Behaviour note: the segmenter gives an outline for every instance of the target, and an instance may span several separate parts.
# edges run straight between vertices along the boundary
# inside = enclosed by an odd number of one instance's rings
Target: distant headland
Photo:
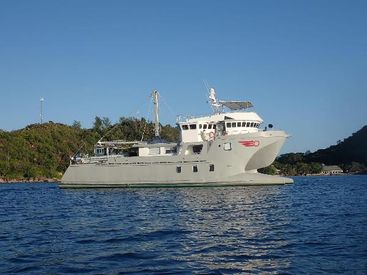
[[[153,123],[144,119],[121,117],[118,122],[114,124],[106,117],[101,118],[97,116],[91,129],[82,128],[80,122],[76,121],[71,125],[50,122],[39,124],[33,124],[21,129],[13,131],[6,131],[0,130],[0,182],[51,182],[59,180],[69,165],[70,157],[79,152],[92,154],[94,145],[102,136],[107,140],[117,139],[132,140],[141,140],[143,132],[144,140],[152,139],[154,135],[154,127]],[[261,172],[269,174],[278,174],[290,176],[299,175],[318,174],[322,172],[324,165],[336,165],[341,168],[344,173],[361,173],[366,172],[367,164],[367,125],[358,131],[342,141],[325,149],[321,149],[315,152],[291,153],[280,155],[271,166],[261,169]],[[178,129],[169,125],[161,125],[161,136],[164,140],[175,142],[179,140],[179,133]]]
[[[349,137],[338,141],[336,145],[333,145],[325,149],[321,149],[314,152],[296,153],[289,153],[279,156],[271,166],[262,169],[262,172],[272,174],[277,173],[288,176],[303,175],[341,174],[338,172],[334,173],[339,167],[343,173],[355,174],[359,173],[363,174],[367,172],[367,124]]]

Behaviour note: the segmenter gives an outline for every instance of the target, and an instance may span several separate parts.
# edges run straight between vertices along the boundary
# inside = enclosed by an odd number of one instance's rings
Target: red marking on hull
[[[239,141],[239,143],[246,147],[258,147],[260,145],[260,141],[258,140],[246,140],[242,141]]]

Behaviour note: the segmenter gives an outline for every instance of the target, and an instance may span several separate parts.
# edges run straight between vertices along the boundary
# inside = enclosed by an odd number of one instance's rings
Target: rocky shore
[[[12,179],[4,178],[0,178],[0,184],[5,183],[5,184],[8,183],[49,183],[60,182],[60,179],[54,178],[47,178],[42,177],[38,178],[18,178]]]

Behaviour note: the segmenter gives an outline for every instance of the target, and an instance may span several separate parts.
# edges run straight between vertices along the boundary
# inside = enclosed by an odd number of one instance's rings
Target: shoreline
[[[0,184],[17,183],[57,183],[61,182],[61,179],[53,178],[47,178],[42,177],[38,178],[28,178],[30,179],[20,178],[11,179],[5,178],[0,178]]]
[[[60,183],[62,179],[54,178],[50,178],[40,177],[38,178],[31,178],[27,179],[23,178],[14,178],[10,179],[6,178],[0,178],[0,184],[19,183],[31,183],[29,184],[36,183]],[[326,176],[342,176],[363,175],[367,175],[367,172],[361,172],[359,173],[345,173],[328,175],[322,174],[312,174],[302,175],[286,176],[282,175],[282,176],[287,177],[295,177],[293,176],[300,177],[306,177],[315,176],[319,177]]]

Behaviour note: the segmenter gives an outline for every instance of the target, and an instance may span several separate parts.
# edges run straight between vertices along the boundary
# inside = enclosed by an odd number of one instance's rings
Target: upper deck
[[[231,135],[249,133],[257,132],[260,125],[263,121],[255,112],[228,112],[226,113],[222,113],[205,116],[185,119],[178,122],[181,132],[181,138],[182,142],[199,142],[213,139],[219,135]]]

